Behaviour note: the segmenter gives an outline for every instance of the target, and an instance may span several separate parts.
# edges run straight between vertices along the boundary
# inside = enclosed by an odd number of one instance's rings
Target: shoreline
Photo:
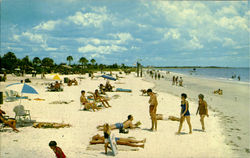
[[[155,83],[155,89],[160,91],[169,93],[173,95],[178,96],[183,92],[187,93],[190,100],[197,102],[198,98],[197,99],[198,94],[203,93],[207,102],[209,106],[209,111],[215,111],[219,117],[220,121],[220,126],[222,127],[226,137],[225,142],[228,145],[232,147],[232,149],[238,156],[243,157],[249,156],[249,152],[250,148],[249,143],[250,138],[249,135],[249,111],[249,95],[249,84],[241,84],[235,83],[225,82],[218,80],[203,78],[192,76],[185,75],[178,73],[174,72],[170,72],[170,74],[162,73],[165,76],[159,80],[155,80],[150,77],[145,73],[144,80]],[[182,76],[183,80],[184,87],[174,86],[172,84],[172,75],[177,75]],[[224,91],[224,95],[220,96],[212,94],[212,90],[215,90],[215,87],[221,87]],[[230,87],[232,88],[230,91]]]

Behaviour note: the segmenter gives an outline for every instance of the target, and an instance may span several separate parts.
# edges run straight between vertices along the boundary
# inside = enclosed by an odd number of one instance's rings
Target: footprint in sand
[[[238,140],[241,140],[241,137],[239,136],[237,136]]]

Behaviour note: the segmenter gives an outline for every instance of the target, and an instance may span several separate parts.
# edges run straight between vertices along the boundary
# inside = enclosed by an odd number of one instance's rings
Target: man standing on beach
[[[152,122],[152,126],[151,130],[154,131],[154,130],[157,131],[157,122],[156,115],[157,107],[158,103],[156,95],[152,92],[152,89],[148,89],[147,92],[150,97],[149,102],[150,106],[149,107],[149,113],[151,117]]]

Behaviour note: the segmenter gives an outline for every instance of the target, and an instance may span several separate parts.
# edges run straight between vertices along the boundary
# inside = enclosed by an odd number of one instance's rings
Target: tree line
[[[38,58],[40,57],[34,57],[31,61],[29,57],[30,56],[25,56],[25,57],[21,59],[17,58],[15,54],[13,52],[9,52],[0,57],[0,65],[1,69],[0,70],[2,74],[4,72],[9,73],[13,73],[18,71],[24,73],[53,73],[70,74],[85,73],[95,71],[107,71],[112,70],[112,71],[121,69],[124,70],[131,68],[132,67],[129,67],[124,64],[118,65],[117,63],[111,64],[113,65],[98,64],[95,59],[91,59],[90,61],[86,58],[85,57],[81,57],[78,61],[79,64],[72,64],[70,63],[75,59],[71,56],[66,57],[65,61],[69,62],[67,63],[69,64],[65,63],[56,64],[52,58],[46,57],[42,59]]]

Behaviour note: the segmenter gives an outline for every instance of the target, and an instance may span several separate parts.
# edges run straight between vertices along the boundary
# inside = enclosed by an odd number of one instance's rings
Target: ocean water
[[[224,80],[231,81],[244,82],[248,82],[249,84],[249,73],[250,69],[248,68],[196,68],[196,70],[193,70],[193,68],[170,68],[168,69],[161,69],[159,70],[174,72],[186,75],[201,77],[208,78]],[[238,80],[238,76],[240,76],[240,81]],[[235,74],[236,78],[232,78]]]

